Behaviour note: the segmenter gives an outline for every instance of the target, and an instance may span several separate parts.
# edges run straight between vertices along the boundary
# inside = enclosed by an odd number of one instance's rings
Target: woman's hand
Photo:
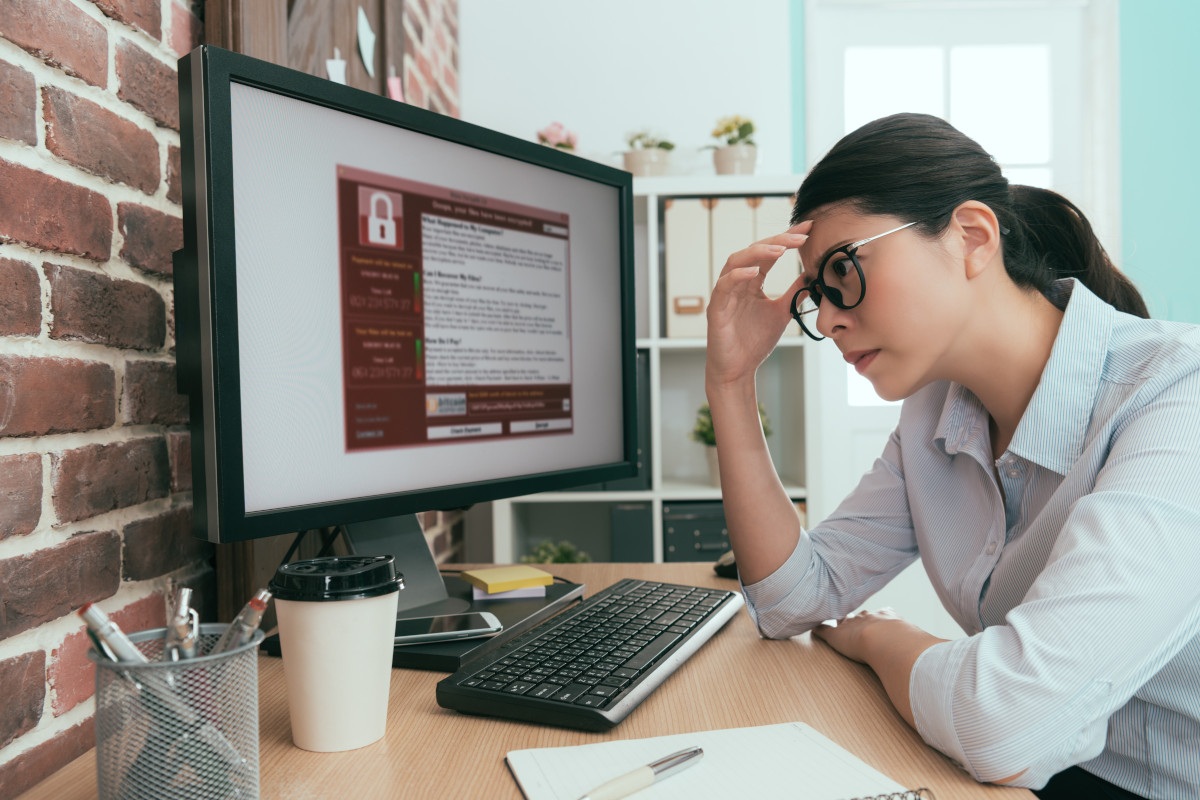
[[[805,221],[780,234],[757,242],[729,257],[714,288],[707,311],[708,336],[706,380],[710,386],[736,383],[747,378],[752,379],[755,371],[775,346],[791,318],[790,305],[793,293],[803,284],[803,276],[797,279],[784,295],[775,299],[767,298],[762,289],[764,276],[787,251],[796,249],[806,242],[812,221]]]
[[[871,667],[879,678],[895,708],[910,725],[915,726],[909,693],[909,686],[912,669],[921,654],[928,648],[945,641],[902,619],[890,609],[858,612],[838,621],[836,625],[822,624],[813,630],[813,634],[827,643],[842,655]]]
[[[858,662],[870,664],[872,652],[870,636],[874,627],[874,633],[887,632],[882,626],[893,625],[892,633],[902,635],[920,630],[903,620],[891,608],[885,608],[875,611],[860,611],[840,620],[834,625],[823,623],[813,630],[814,635],[823,640],[842,655]]]

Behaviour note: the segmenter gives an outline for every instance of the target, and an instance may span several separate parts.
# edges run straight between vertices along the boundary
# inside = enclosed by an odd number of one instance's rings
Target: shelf
[[[799,188],[801,176],[726,175],[721,176],[705,175],[690,176],[636,177],[633,184],[634,194],[641,196],[707,196],[730,195],[792,194]]]
[[[509,502],[516,503],[551,503],[574,502],[611,502],[622,503],[651,501],[656,493],[646,490],[644,491],[561,491],[540,493],[511,498]]]
[[[709,484],[705,448],[689,438],[699,406],[706,400],[704,380],[707,344],[702,325],[675,329],[686,336],[665,337],[663,290],[665,230],[661,213],[671,198],[742,197],[788,197],[798,188],[803,176],[701,175],[634,179],[634,225],[636,348],[645,355],[648,405],[643,418],[649,421],[644,447],[649,447],[649,490],[623,491],[558,491],[498,500],[492,506],[493,560],[500,564],[520,560],[532,543],[544,538],[569,539],[596,557],[623,555],[624,559],[664,561],[664,508],[676,503],[720,503],[722,490]],[[813,383],[805,377],[814,370],[818,354],[807,348],[807,339],[791,329],[755,373],[758,396],[772,422],[773,434],[767,441],[769,454],[791,500],[814,506],[819,498],[821,476],[809,469],[810,415],[818,408]],[[679,242],[710,240],[713,233],[704,221],[690,238],[686,230]],[[781,202],[770,205],[745,203],[748,209],[767,208],[767,218],[786,217]],[[747,239],[758,234],[757,215],[746,216]],[[696,263],[711,277],[712,263],[710,252]],[[671,224],[692,225],[696,221],[685,215]],[[738,245],[725,235],[720,247]],[[694,287],[696,295],[705,291],[704,280]],[[690,263],[690,256],[683,252],[680,263]]]
[[[687,481],[664,480],[662,486],[656,493],[666,501],[697,500],[721,500],[721,490],[710,485]],[[802,486],[785,482],[784,487],[789,497],[793,500],[802,500],[806,498],[806,489]]]

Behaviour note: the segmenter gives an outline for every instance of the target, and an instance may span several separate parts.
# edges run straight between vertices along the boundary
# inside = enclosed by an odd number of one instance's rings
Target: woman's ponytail
[[[1011,230],[1004,238],[1004,258],[1007,270],[1016,284],[1034,287],[1045,293],[1055,279],[1076,277],[1096,295],[1121,311],[1148,319],[1149,313],[1142,297],[1129,279],[1114,266],[1084,215],[1069,199],[1051,190],[1014,184],[1009,189],[1012,218],[999,220]]]

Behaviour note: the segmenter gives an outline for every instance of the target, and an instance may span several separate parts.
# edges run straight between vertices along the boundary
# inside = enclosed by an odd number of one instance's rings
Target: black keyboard
[[[618,724],[743,606],[742,595],[731,591],[626,579],[605,589],[497,649],[470,662],[437,684],[436,696],[439,706],[467,713],[501,717],[593,731],[606,730]]]

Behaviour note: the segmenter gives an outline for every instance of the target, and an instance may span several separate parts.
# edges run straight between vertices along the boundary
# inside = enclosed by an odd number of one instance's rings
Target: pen
[[[235,649],[249,642],[260,623],[263,614],[272,595],[268,589],[260,589],[229,625],[217,642],[210,651],[211,655]]]
[[[182,586],[177,592],[167,624],[164,653],[165,660],[172,661],[194,657],[196,653],[196,642],[198,635],[198,616],[196,611],[190,607],[192,589]]]
[[[609,781],[585,794],[580,800],[619,800],[648,787],[676,773],[697,762],[703,754],[701,747],[692,747],[671,754],[651,763]]]
[[[115,656],[118,661],[127,662],[148,663],[148,659],[140,651],[125,635],[115,623],[100,609],[90,602],[79,609],[78,613],[84,620],[88,627],[99,641],[106,645],[110,655]]]

